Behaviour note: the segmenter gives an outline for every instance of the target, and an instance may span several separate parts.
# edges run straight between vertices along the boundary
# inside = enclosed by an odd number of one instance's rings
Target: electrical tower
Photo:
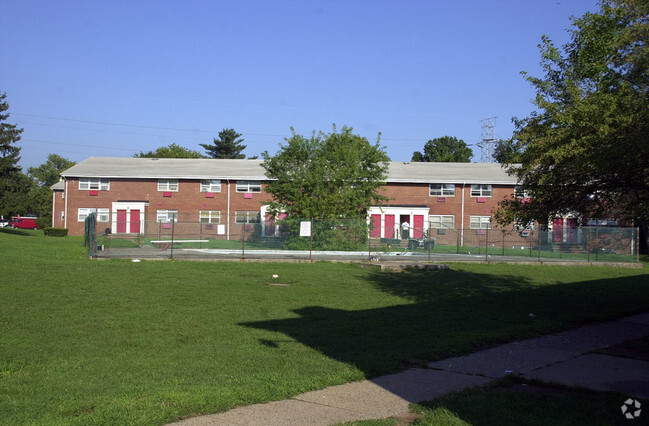
[[[496,141],[495,130],[496,117],[489,117],[491,118],[481,119],[481,137],[480,141],[477,145],[481,148],[481,162],[486,163],[493,162],[493,149]]]

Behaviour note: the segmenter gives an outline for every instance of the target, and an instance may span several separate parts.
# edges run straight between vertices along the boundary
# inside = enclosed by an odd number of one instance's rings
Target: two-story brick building
[[[68,228],[71,235],[84,234],[84,218],[93,211],[97,214],[98,227],[114,233],[148,233],[148,226],[159,226],[175,219],[179,227],[183,223],[203,224],[206,232],[225,239],[237,234],[242,225],[250,223],[261,223],[264,235],[271,236],[275,234],[274,219],[269,216],[263,203],[272,199],[264,190],[267,179],[260,160],[173,159],[92,157],[61,173],[64,180],[53,186],[53,226]],[[368,220],[375,225],[370,236],[377,238],[399,238],[402,222],[408,222],[412,236],[419,239],[424,229],[454,229],[463,237],[465,233],[478,234],[491,227],[491,217],[499,201],[515,193],[516,181],[497,163],[420,163],[390,162],[387,179],[382,191],[390,200],[382,205],[371,206],[368,211]]]

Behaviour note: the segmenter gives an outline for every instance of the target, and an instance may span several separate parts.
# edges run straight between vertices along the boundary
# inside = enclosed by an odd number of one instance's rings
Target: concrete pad
[[[624,318],[619,321],[626,322],[632,322],[639,323],[647,325],[649,325],[649,313],[642,313],[644,314],[640,314]]]
[[[638,321],[620,320],[606,323],[585,326],[575,329],[553,334],[545,337],[549,339],[556,339],[557,342],[563,340],[573,349],[584,353],[598,348],[602,348],[619,343],[625,340],[640,338],[649,335],[649,324],[644,324]],[[639,320],[642,318],[638,316]]]
[[[531,371],[535,369],[570,359],[581,354],[582,352],[526,345],[520,342],[515,342],[497,347],[484,350],[464,356],[433,362],[427,365],[431,368],[467,374],[480,375],[492,378],[499,378],[509,374],[519,374]]]
[[[626,395],[649,399],[649,362],[645,361],[595,354],[588,354],[548,367],[539,369],[524,375],[524,377],[532,378],[574,386],[582,386],[597,390],[616,391]]]

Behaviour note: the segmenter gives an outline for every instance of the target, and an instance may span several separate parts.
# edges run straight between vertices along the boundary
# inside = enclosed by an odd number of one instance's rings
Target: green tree
[[[519,163],[522,158],[522,152],[520,147],[517,142],[512,139],[499,139],[496,143],[492,156],[495,161],[501,164],[508,164]]]
[[[139,158],[207,158],[199,152],[178,145],[172,142],[170,145],[164,147],[160,147],[153,151],[136,153],[132,157]]]
[[[28,175],[30,179],[30,188],[28,192],[22,199],[21,203],[23,212],[27,212],[43,218],[51,218],[52,206],[52,193],[51,186],[60,181],[60,173],[76,164],[76,163],[57,154],[52,153],[48,155],[46,162],[37,167],[30,167],[28,170]],[[45,219],[45,223],[52,221]]]
[[[599,11],[572,20],[571,39],[562,49],[556,48],[548,37],[543,37],[540,46],[542,67],[545,75],[540,78],[524,75],[536,90],[535,110],[529,117],[515,121],[514,141],[523,149],[520,166],[510,165],[509,170],[532,196],[532,202],[523,204],[514,198],[501,203],[498,219],[502,224],[515,217],[525,221],[536,220],[545,223],[554,216],[570,212],[592,218],[614,217],[633,220],[646,226],[649,215],[649,98],[649,3],[645,0],[611,0],[602,2]]]
[[[14,124],[10,124],[5,121],[10,117],[8,112],[9,106],[6,100],[6,92],[0,95],[0,215],[7,216],[24,213],[20,211],[20,204],[19,199],[26,194],[29,189],[29,181],[22,172],[22,168],[18,165],[20,149],[16,144],[20,139],[20,136],[23,130]]]
[[[218,135],[218,139],[214,138],[212,144],[199,144],[205,149],[208,156],[212,158],[223,159],[241,159],[245,158],[245,154],[240,153],[247,147],[241,143],[245,140],[241,138],[241,134],[237,133],[234,129],[230,128],[231,129],[223,129]]]
[[[378,192],[386,179],[389,159],[379,141],[372,145],[366,138],[352,133],[353,129],[345,126],[338,132],[335,126],[332,133],[314,132],[310,138],[299,135],[292,129],[293,134],[273,157],[266,152],[262,153],[264,166],[269,182],[264,190],[273,196],[273,201],[269,203],[270,210],[275,213],[282,211],[295,218],[338,219],[365,219],[367,208],[372,204],[387,199]]]
[[[430,140],[424,145],[423,152],[414,151],[411,162],[470,162],[471,158],[473,154],[471,150],[464,141],[455,137],[447,136],[441,137]]]
[[[40,185],[48,188],[56,183],[60,180],[60,173],[77,164],[75,162],[67,159],[57,154],[52,153],[48,155],[46,162],[37,167],[32,167],[28,168],[28,175],[36,181]]]

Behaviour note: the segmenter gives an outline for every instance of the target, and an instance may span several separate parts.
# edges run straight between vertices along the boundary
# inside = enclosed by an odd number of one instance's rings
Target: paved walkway
[[[511,373],[533,378],[570,385],[578,385],[600,390],[613,390],[632,397],[649,398],[649,362],[591,353],[595,349],[603,348],[628,340],[649,336],[649,313],[610,322],[587,326],[541,337],[511,343],[463,356],[430,363],[428,368],[413,368],[400,373],[305,393],[286,400],[235,408],[227,412],[187,419],[174,424],[183,425],[326,425],[338,422],[383,418],[408,414],[409,404],[433,399],[446,393],[477,385],[482,385]]]

